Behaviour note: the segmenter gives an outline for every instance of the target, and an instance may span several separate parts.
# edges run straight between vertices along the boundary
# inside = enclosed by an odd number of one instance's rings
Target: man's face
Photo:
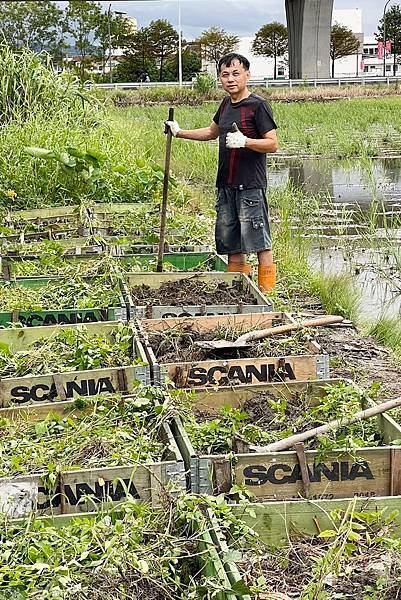
[[[241,63],[236,58],[230,66],[222,65],[220,72],[220,80],[224,90],[231,94],[237,94],[241,92],[246,88],[250,75],[249,71],[247,71]]]

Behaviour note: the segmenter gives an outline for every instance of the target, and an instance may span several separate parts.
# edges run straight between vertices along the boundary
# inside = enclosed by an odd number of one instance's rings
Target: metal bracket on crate
[[[180,489],[185,491],[186,489],[185,467],[182,461],[174,465],[166,465],[166,474],[170,479],[174,480],[174,483],[178,484]],[[175,494],[179,493],[178,489]]]
[[[316,357],[316,375],[317,379],[327,379],[330,377],[329,372],[330,371],[329,364],[329,355],[325,354],[326,355],[320,355]]]
[[[146,366],[135,366],[135,375],[136,379],[140,381],[143,385],[147,386],[151,385],[150,371],[150,367],[148,365]]]
[[[212,487],[211,474],[212,464],[210,460],[205,458],[201,458],[197,460],[198,465],[197,466],[198,483],[199,493],[202,494],[208,494],[212,493]]]
[[[123,321],[128,320],[127,317],[127,313],[126,308],[116,308],[115,310],[115,314],[116,320],[121,320]]]

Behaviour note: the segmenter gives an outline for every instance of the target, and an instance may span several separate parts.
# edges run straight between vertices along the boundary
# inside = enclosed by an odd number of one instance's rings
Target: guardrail
[[[312,87],[325,86],[359,85],[374,84],[391,85],[401,81],[401,76],[390,76],[386,77],[378,76],[373,76],[369,77],[347,77],[320,79],[279,79],[273,80],[265,79],[261,80],[253,79],[249,80],[248,87],[287,87],[291,88],[295,87],[306,86]],[[169,82],[135,82],[113,83],[103,83],[97,84],[89,82],[85,82],[85,87],[90,88],[123,90],[158,87],[178,87],[179,83],[177,81]],[[192,81],[182,82],[182,87],[189,88],[193,88],[196,83]]]

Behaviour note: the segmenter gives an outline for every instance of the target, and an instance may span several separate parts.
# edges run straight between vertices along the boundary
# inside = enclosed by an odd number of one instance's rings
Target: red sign
[[[364,69],[365,65],[363,59],[360,64],[360,70],[363,71],[364,71]]]
[[[386,51],[389,53],[391,53],[392,49],[392,43],[389,39],[386,43]]]
[[[377,45],[378,51],[378,59],[383,59],[384,49],[384,43],[382,41],[378,41]]]

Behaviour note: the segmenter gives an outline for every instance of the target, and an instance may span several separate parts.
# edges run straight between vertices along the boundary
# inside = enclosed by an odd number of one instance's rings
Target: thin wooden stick
[[[368,419],[372,417],[397,407],[401,405],[401,397],[379,404],[359,412],[349,419],[340,419],[334,420],[324,425],[314,428],[302,433],[293,435],[289,437],[265,446],[250,446],[250,450],[259,453],[263,453],[277,451],[286,450],[292,447],[296,444],[307,440],[317,436],[325,434],[332,430],[347,426],[362,420]]]
[[[157,258],[156,272],[163,272],[163,262],[164,246],[166,222],[168,191],[169,182],[170,162],[172,138],[172,134],[169,126],[166,131],[167,135],[165,162],[163,188],[163,193],[161,211],[160,232],[159,237],[158,260]],[[171,121],[174,119],[174,108],[170,107],[169,110],[168,120]]]

